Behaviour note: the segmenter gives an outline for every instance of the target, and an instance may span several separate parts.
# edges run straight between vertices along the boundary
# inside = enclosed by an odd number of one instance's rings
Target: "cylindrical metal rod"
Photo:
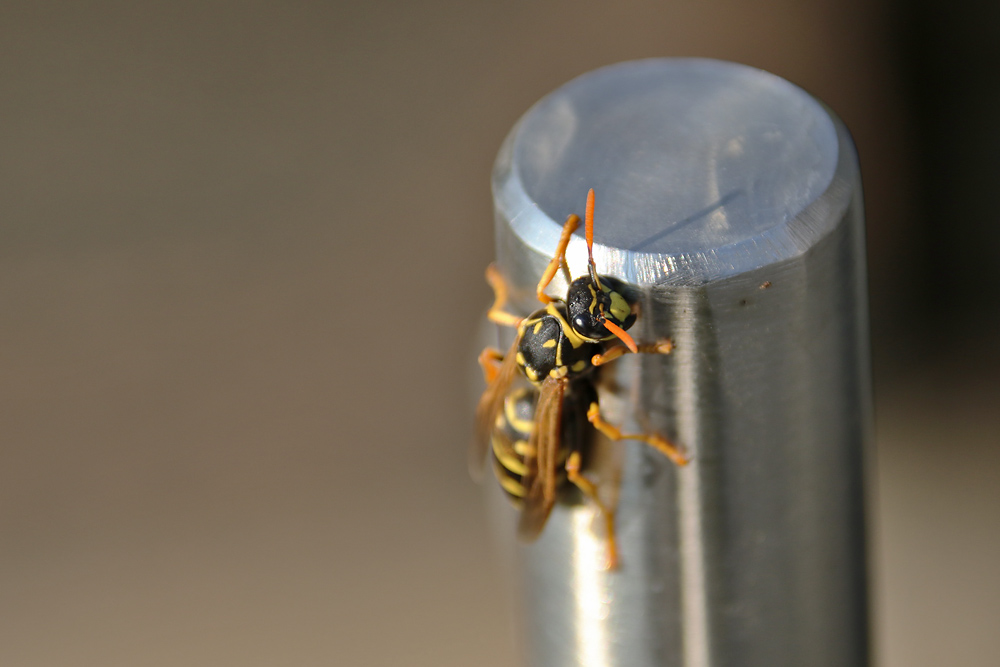
[[[537,306],[533,291],[568,213],[582,214],[588,187],[596,189],[595,254],[598,270],[638,285],[644,294],[640,318],[631,333],[640,341],[671,337],[677,345],[673,355],[630,355],[606,367],[613,380],[602,394],[602,410],[625,427],[662,432],[687,449],[693,461],[681,469],[638,441],[603,447],[622,454],[592,470],[606,494],[616,493],[621,568],[603,571],[604,539],[591,505],[557,506],[539,541],[517,549],[515,573],[520,578],[522,639],[527,663],[535,667],[858,667],[868,663],[862,462],[871,417],[862,205],[856,154],[843,124],[804,91],[770,74],[744,66],[708,60],[646,60],[608,67],[576,79],[537,103],[517,124],[502,148],[493,174],[499,264],[512,285],[513,306],[525,314]],[[586,272],[586,244],[574,236],[567,255],[574,277]],[[514,541],[514,530],[505,525],[503,539]],[[558,276],[551,292],[566,289]]]

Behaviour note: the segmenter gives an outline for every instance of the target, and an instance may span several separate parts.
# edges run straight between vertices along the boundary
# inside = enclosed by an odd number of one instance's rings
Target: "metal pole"
[[[677,348],[673,356],[629,355],[606,368],[618,390],[602,393],[602,406],[613,419],[631,428],[660,431],[683,445],[694,460],[681,470],[640,442],[603,446],[613,454],[591,472],[616,499],[621,568],[613,573],[601,569],[604,541],[590,505],[558,506],[538,542],[515,549],[525,663],[537,667],[860,667],[868,661],[862,460],[871,418],[862,206],[857,157],[842,122],[802,90],[770,74],[741,65],[705,60],[647,60],[611,66],[576,79],[537,103],[516,125],[502,148],[494,173],[498,260],[513,285],[513,305],[525,313],[537,306],[532,292],[568,213],[581,213],[588,187],[597,191],[595,256],[599,270],[636,284],[644,291],[643,311],[632,333],[643,341],[672,336]],[[586,271],[584,240],[575,236],[567,253],[574,276]],[[515,531],[505,524],[501,538],[513,543]]]

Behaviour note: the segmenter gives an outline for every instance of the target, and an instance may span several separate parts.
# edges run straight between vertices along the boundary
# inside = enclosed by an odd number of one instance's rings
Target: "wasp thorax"
[[[626,297],[627,287],[625,283],[609,276],[599,276],[600,286],[593,281],[589,275],[574,280],[567,291],[567,308],[570,324],[575,332],[588,340],[601,341],[616,337],[605,327],[605,321],[609,321],[624,330],[629,329],[636,320],[635,301]]]
[[[574,332],[569,322],[564,303],[554,303],[534,313],[523,320],[515,359],[525,376],[534,383],[539,384],[549,377],[560,378],[586,373],[592,369],[591,358],[602,351],[602,346],[596,342],[585,339]]]

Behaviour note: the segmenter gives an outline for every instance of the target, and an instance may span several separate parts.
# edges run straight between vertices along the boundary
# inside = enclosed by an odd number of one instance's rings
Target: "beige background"
[[[465,476],[473,331],[490,296],[480,277],[493,252],[488,170],[504,135],[530,103],[577,74],[607,63],[652,55],[700,55],[742,61],[780,74],[814,92],[840,113],[857,138],[867,187],[878,398],[879,493],[874,499],[877,639],[884,666],[895,667],[1000,664],[999,393],[993,321],[995,292],[971,299],[981,318],[954,318],[939,309],[958,298],[920,290],[953,274],[927,275],[927,252],[946,253],[923,217],[928,145],[956,145],[928,131],[926,99],[912,96],[914,41],[928,36],[899,22],[891,4],[859,2],[585,2],[262,3],[1,3],[0,16],[0,666],[101,665],[513,665],[515,653],[478,489]],[[971,230],[996,228],[985,216]],[[975,15],[960,25],[978,31]]]

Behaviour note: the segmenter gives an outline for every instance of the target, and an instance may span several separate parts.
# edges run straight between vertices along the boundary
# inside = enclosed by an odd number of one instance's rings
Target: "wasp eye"
[[[587,338],[603,338],[607,331],[603,326],[599,319],[585,313],[581,313],[571,319],[571,326],[577,333]]]

